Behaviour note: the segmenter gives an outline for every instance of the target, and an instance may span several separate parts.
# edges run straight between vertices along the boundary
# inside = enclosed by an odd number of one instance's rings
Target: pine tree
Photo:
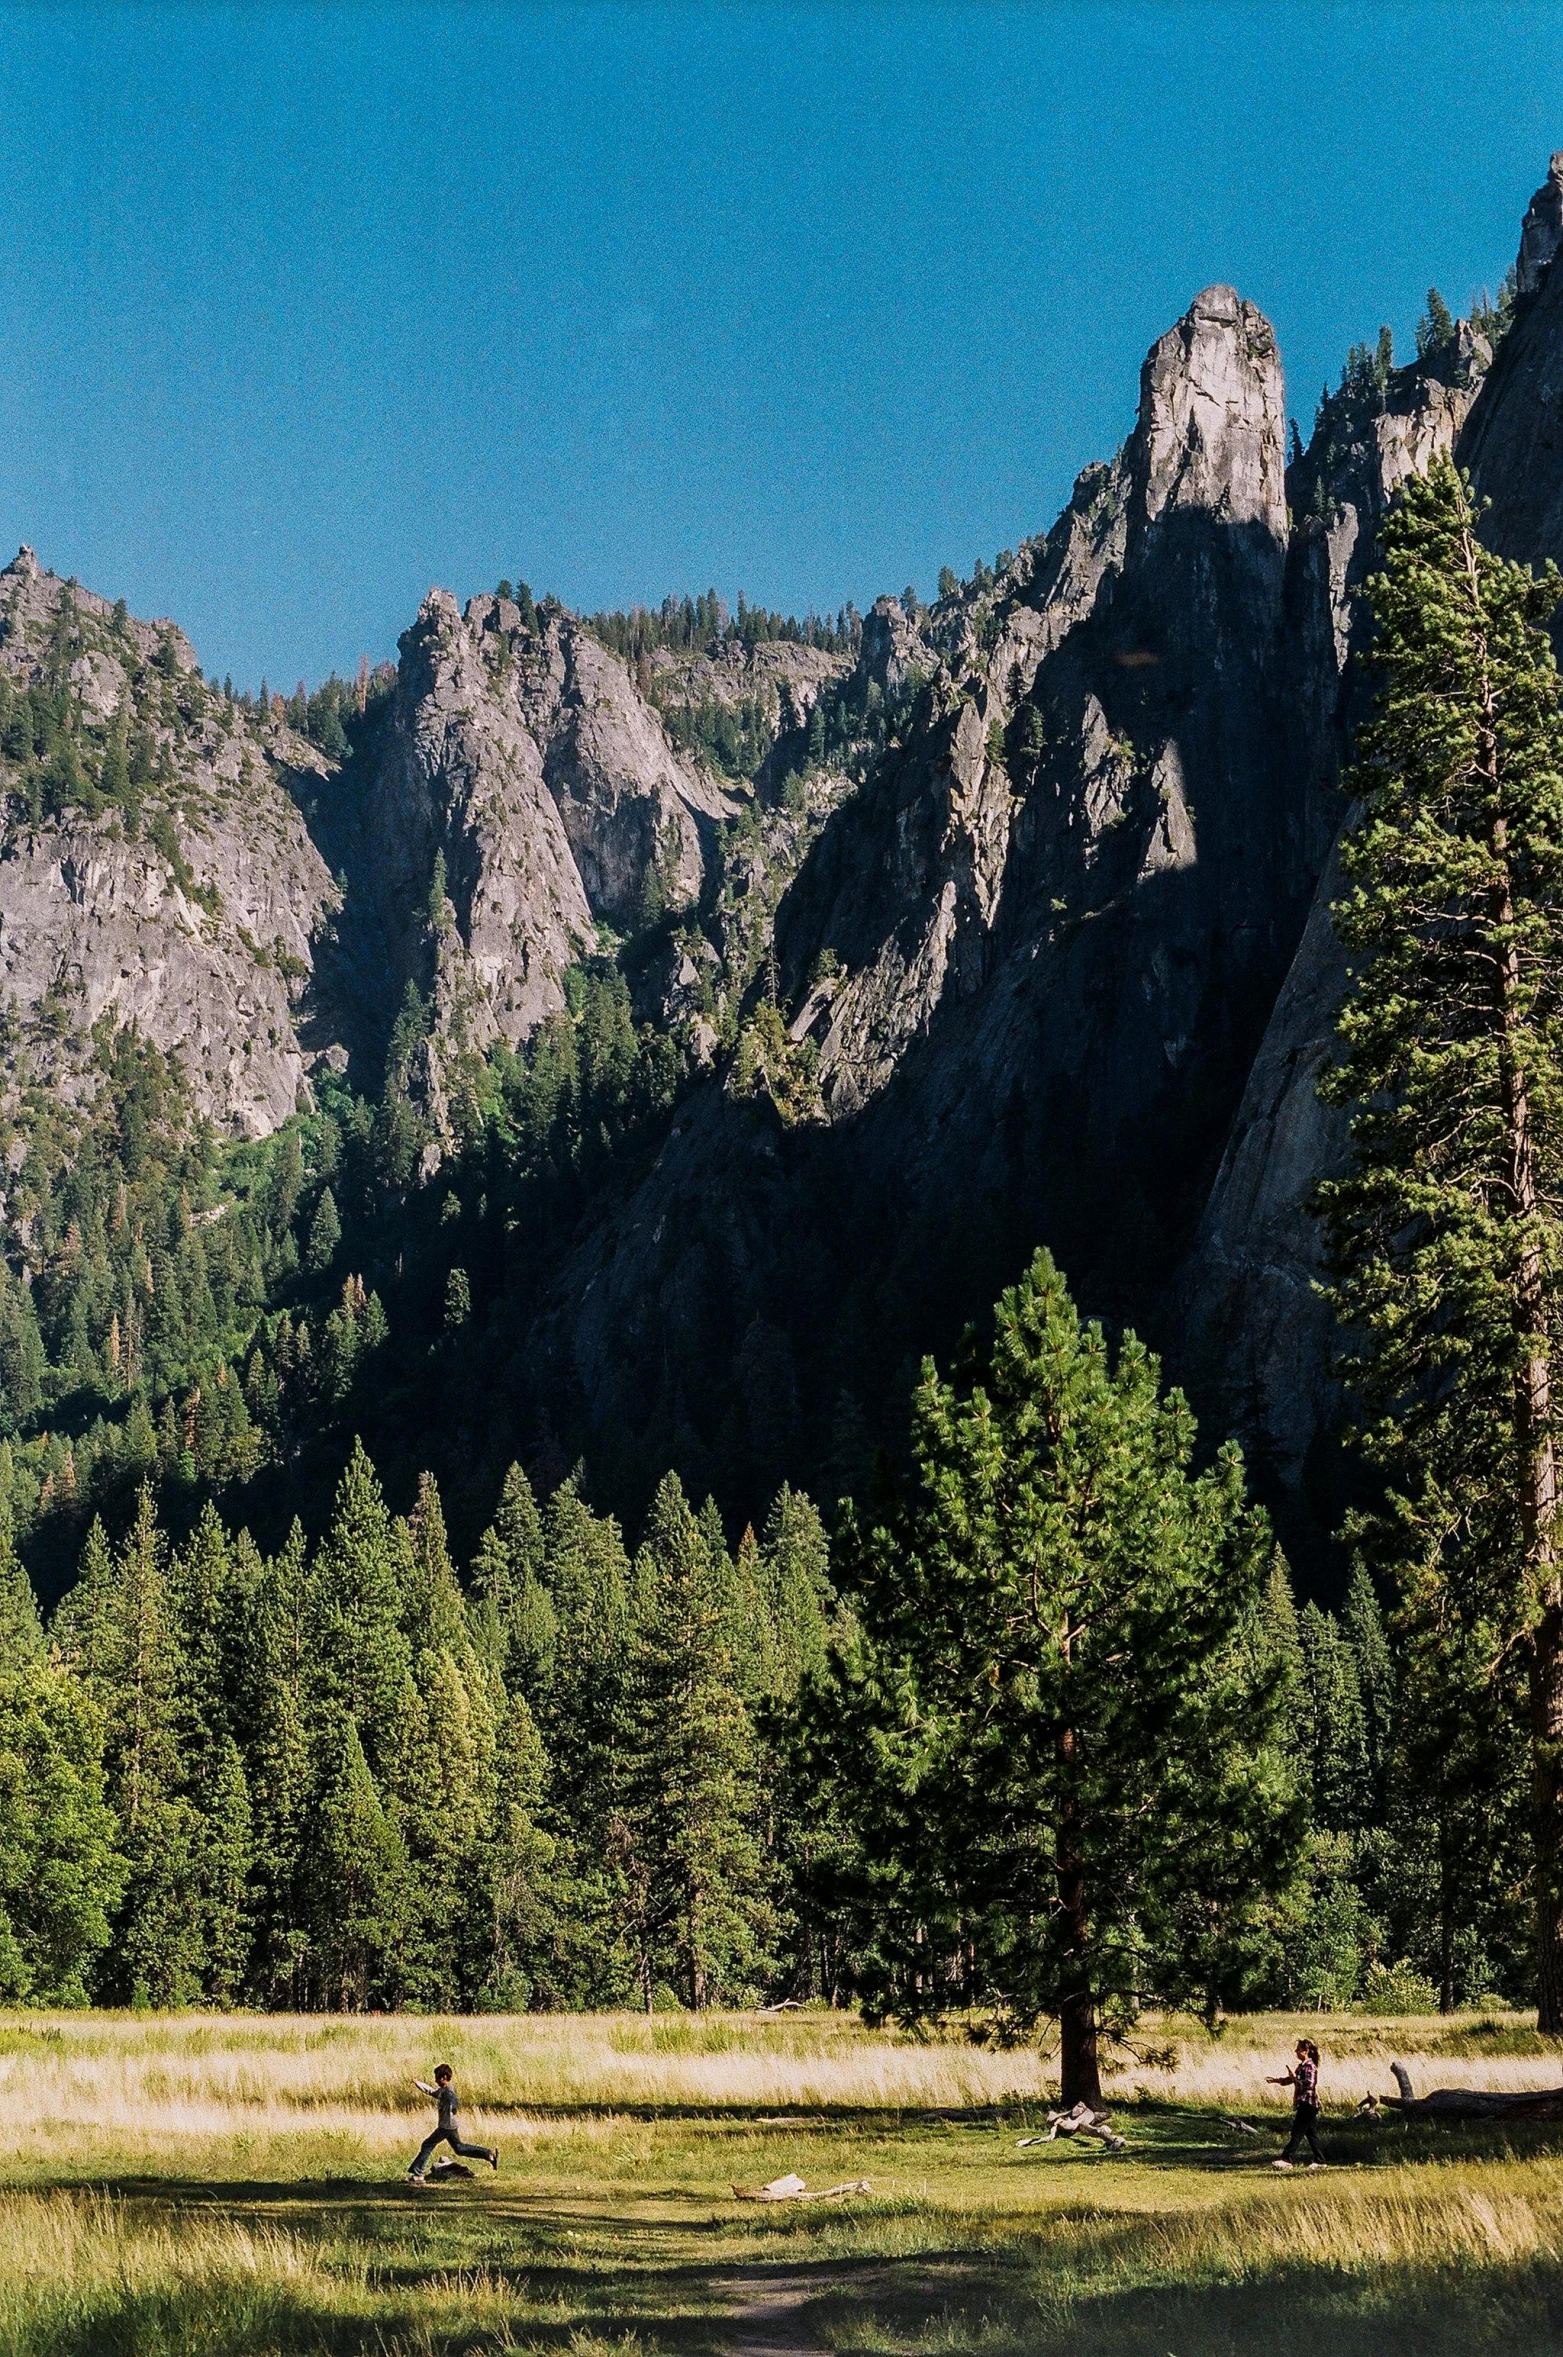
[[[303,1158],[297,1129],[290,1124],[284,1127],[277,1140],[271,1167],[268,1191],[268,1212],[273,1237],[279,1244],[290,1229],[304,1182]]]
[[[111,1921],[123,1893],[126,1869],[118,1844],[118,1824],[103,1787],[103,1717],[80,1682],[33,1650],[18,1660],[8,1653],[0,1678],[0,1992],[6,2001],[77,2007],[88,2003],[96,1965],[112,1938]]]
[[[854,1616],[838,1682],[821,1707],[856,1775],[871,1770],[863,1805],[893,2002],[915,2014],[999,1990],[1017,2019],[1060,2018],[1063,2102],[1099,2101],[1098,2028],[1103,2006],[1201,1994],[1210,2003],[1244,1971],[1266,1900],[1289,1882],[1301,1838],[1301,1814],[1273,1744],[1279,1676],[1249,1644],[1272,1554],[1264,1519],[1244,1502],[1241,1460],[1229,1445],[1203,1475],[1192,1472],[1194,1429],[1181,1395],[1160,1396],[1157,1363],[1128,1335],[1113,1365],[1099,1327],[1082,1328],[1053,1261],[1043,1252],[999,1304],[989,1379],[957,1389],[926,1364],[913,1409],[913,1488],[869,1531],[847,1521],[836,1554]]]
[[[16,1549],[13,1498],[14,1473],[9,1443],[0,1442],[0,1663],[9,1668],[43,1654],[42,1625],[32,1585]]]
[[[753,1727],[737,1684],[719,1566],[675,1475],[667,1475],[653,1501],[636,1575],[645,1597],[633,1662],[633,1752],[625,1782],[624,1853],[629,1899],[629,1930],[642,1997],[649,2010],[659,1980],[666,1979],[698,2010],[714,2002],[749,2002],[772,1964],[776,1925],[768,1864],[757,1837],[758,1795]]]
[[[199,1888],[198,1815],[188,1796],[181,1743],[183,1658],[168,1581],[166,1541],[158,1525],[150,1484],[139,1493],[136,1521],[117,1556],[111,1557],[99,1523],[90,1532],[77,1585],[64,1601],[55,1622],[62,1655],[78,1672],[106,1719],[104,1763],[130,1874],[117,1927],[110,1991],[139,2004],[192,2003],[201,1993],[204,1961],[203,1925],[190,1896]]]
[[[783,1484],[769,1511],[760,1553],[766,1598],[775,1631],[780,1698],[791,1703],[805,1680],[824,1666],[829,1613],[835,1597],[829,1578],[829,1545],[819,1513],[807,1496]]]
[[[423,2006],[451,2008],[461,2002],[455,1941],[457,1923],[493,1811],[495,1732],[482,1685],[468,1686],[449,1651],[423,1658],[417,1685],[409,1678],[404,1692],[396,1742],[382,1781],[387,1810],[405,1846],[408,1861],[403,1972],[406,1996]]]
[[[1563,2029],[1563,1569],[1559,1552],[1556,1412],[1563,1244],[1558,1195],[1563,1174],[1563,713],[1546,623],[1561,594],[1555,571],[1538,580],[1482,549],[1467,486],[1449,463],[1408,486],[1384,528],[1384,565],[1367,590],[1377,626],[1378,709],[1362,736],[1354,785],[1364,817],[1344,849],[1351,890],[1335,912],[1353,978],[1340,1023],[1341,1059],[1320,1085],[1330,1101],[1352,1105],[1353,1168],[1323,1190],[1340,1325],[1356,1337],[1348,1370],[1369,1414],[1364,1446],[1392,1483],[1387,1512],[1366,1530],[1415,1620],[1459,1624],[1452,1645],[1498,1662],[1520,1651],[1529,1667],[1540,2019],[1547,2030]]]
[[[224,1643],[228,1627],[230,1569],[228,1538],[215,1507],[207,1501],[190,1541],[174,1555],[168,1571],[168,1602],[178,1635],[180,1738],[182,1753],[198,1785],[223,1739],[230,1721]]]
[[[321,1274],[329,1269],[335,1257],[341,1241],[341,1224],[335,1200],[330,1187],[325,1187],[322,1192],[311,1223],[305,1258],[307,1267],[312,1273]]]
[[[616,1522],[592,1514],[573,1475],[555,1490],[545,1510],[541,1584],[554,1612],[551,1676],[534,1692],[522,1684],[551,1766],[538,1823],[556,1844],[552,1872],[554,1897],[548,1953],[535,1959],[539,2001],[555,2005],[614,2004],[631,1993],[621,1933],[626,1911],[622,1850],[624,1783],[633,1742],[627,1675],[632,1630],[631,1569]]]
[[[301,2004],[307,1936],[302,1866],[313,1774],[306,1723],[306,1583],[304,1535],[296,1520],[283,1550],[265,1566],[256,1588],[241,1704],[254,1861],[257,1988],[265,2001]]]
[[[543,1522],[525,1471],[513,1463],[506,1475],[494,1521],[482,1538],[473,1567],[473,1622],[476,1638],[486,1657],[497,1667],[507,1690],[523,1693],[534,1710],[545,1700],[552,1686],[558,1618],[553,1599],[542,1577],[545,1551]]]
[[[1463,1628],[1457,1618],[1412,1606],[1397,1616],[1401,1698],[1388,1786],[1385,1866],[1379,1896],[1394,1956],[1407,1956],[1433,1983],[1445,2012],[1496,1987],[1521,2000],[1533,1969],[1533,1947],[1524,1919],[1528,1874],[1528,1784],[1523,1705],[1523,1663],[1489,1660],[1482,1635]]]
[[[479,1852],[492,1827],[496,1788],[496,1706],[504,1701],[477,1652],[448,1550],[437,1485],[423,1473],[411,1522],[392,1526],[392,1553],[402,1597],[402,1624],[411,1652],[411,1671],[404,1683],[395,1730],[380,1780],[386,1803],[407,1849],[411,1874],[409,1928],[404,1963],[408,1997],[426,2005],[461,2002],[458,1930],[467,1886],[480,1871]]]
[[[1313,1817],[1302,1876],[1276,1909],[1274,1951],[1260,1982],[1268,1996],[1281,2003],[1311,2007],[1345,2005],[1356,1995],[1364,1965],[1375,1946],[1378,1928],[1361,1884],[1373,1876],[1360,1832],[1339,1829],[1359,1819],[1368,1787],[1365,1725],[1355,1662],[1332,1619],[1310,1603],[1298,1614],[1285,1557],[1275,1549],[1256,1621],[1255,1670],[1272,1669],[1278,1676],[1279,1725],[1286,1731],[1286,1753]]]
[[[510,1699],[499,1735],[495,1797],[479,1854],[480,1871],[471,1878],[465,1924],[466,1984],[480,2010],[524,2011],[534,1991],[530,1968],[554,1932],[554,1862],[558,1844],[538,1823],[548,1786],[548,1760],[526,1700],[519,1695]]]
[[[205,1994],[216,2005],[229,2008],[240,2001],[248,1978],[252,1929],[250,1878],[254,1855],[252,1814],[243,1760],[231,1735],[214,1746],[210,1780],[203,1793],[199,1839],[200,1886],[202,1902]]]
[[[1416,344],[1419,357],[1427,357],[1454,341],[1457,332],[1455,321],[1438,289],[1434,286],[1428,289],[1426,311],[1417,329]]]
[[[449,1552],[438,1486],[428,1471],[419,1475],[416,1502],[406,1532],[407,1543],[402,1574],[402,1625],[414,1658],[448,1649],[465,1656],[469,1643],[467,1615]]]
[[[1394,1736],[1395,1716],[1394,1675],[1389,1646],[1377,1597],[1365,1566],[1359,1558],[1354,1563],[1339,1626],[1351,1653],[1363,1709],[1369,1809],[1375,1820],[1382,1814]]]
[[[1297,1610],[1288,1565],[1279,1546],[1273,1552],[1259,1608],[1259,1625],[1264,1649],[1278,1667],[1281,1678],[1283,1699],[1289,1708],[1300,1694],[1303,1680],[1302,1644]]]
[[[332,2010],[360,2011],[375,2000],[393,2005],[401,2000],[404,1960],[411,1924],[411,1873],[404,1846],[384,1809],[353,1720],[338,1716],[324,1740],[320,1792],[307,1863],[312,1924],[312,1976],[318,2000]]]
[[[627,1660],[631,1629],[630,1566],[616,1522],[593,1515],[572,1476],[553,1493],[545,1514],[544,1579],[556,1613],[554,1685],[545,1728],[551,1752],[574,1790],[614,1724]]]
[[[1308,1765],[1315,1818],[1320,1825],[1332,1831],[1356,1831],[1364,1824],[1370,1804],[1371,1774],[1367,1723],[1355,1662],[1334,1618],[1310,1601],[1298,1616],[1302,1669],[1302,1701],[1308,1733]]]
[[[356,1440],[337,1489],[331,1522],[311,1567],[306,1599],[306,1712],[338,1709],[354,1720],[371,1767],[377,1770],[387,1756],[411,1665],[411,1651],[402,1626],[403,1599],[394,1556],[391,1528],[377,1476],[360,1440]]]
[[[14,1278],[8,1269],[0,1268],[0,1412],[13,1432],[40,1409],[48,1363],[30,1287]]]

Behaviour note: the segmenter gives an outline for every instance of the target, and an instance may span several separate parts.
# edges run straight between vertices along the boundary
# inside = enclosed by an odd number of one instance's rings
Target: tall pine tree
[[[317,1712],[341,1712],[354,1721],[370,1768],[377,1772],[390,1751],[401,1711],[412,1655],[403,1624],[405,1604],[389,1519],[376,1471],[357,1439],[337,1489],[331,1523],[312,1565],[306,1597],[307,1698]]]
[[[65,1600],[54,1624],[61,1650],[103,1712],[106,1727],[105,1768],[129,1870],[107,1993],[141,2005],[189,2004],[201,1995],[204,1954],[201,1909],[190,1902],[200,1883],[199,1815],[189,1796],[182,1742],[184,1661],[167,1569],[168,1553],[149,1485],[142,1486],[134,1523],[117,1555],[111,1555],[100,1524],[90,1531],[77,1584]]]
[[[1082,1328],[1052,1259],[1040,1252],[1022,1282],[1000,1299],[989,1379],[957,1389],[927,1365],[914,1404],[911,1491],[868,1530],[846,1521],[838,1561],[859,1634],[826,1707],[873,1774],[867,1854],[885,1915],[890,2000],[916,2014],[1001,1991],[1019,2019],[1060,2018],[1063,2101],[1100,2100],[1098,2032],[1104,2006],[1229,1990],[1254,1939],[1256,1915],[1293,1872],[1302,1818],[1273,1737],[1281,1673],[1250,1644],[1272,1551],[1264,1519],[1245,1503],[1240,1459],[1228,1446],[1204,1474],[1193,1471],[1194,1426],[1180,1394],[1160,1396],[1157,1363],[1129,1336],[1113,1364],[1099,1328]]]
[[[712,1532],[691,1512],[676,1475],[668,1474],[656,1492],[636,1567],[643,1603],[631,1675],[633,1752],[626,1779],[623,1850],[629,1901],[628,1924],[643,2001],[649,2006],[663,1981],[693,2007],[752,2001],[772,1964],[776,1926],[769,1865],[758,1836],[759,1800],[755,1735],[734,1658],[742,1634],[733,1627],[731,1569]]]
[[[1362,734],[1353,782],[1363,819],[1344,847],[1350,889],[1335,914],[1353,976],[1340,1023],[1341,1058],[1321,1084],[1329,1100],[1352,1106],[1353,1168],[1323,1190],[1339,1322],[1354,1337],[1350,1374],[1368,1412],[1365,1445],[1392,1485],[1377,1541],[1419,1621],[1456,1620],[1455,1651],[1500,1663],[1522,1653],[1528,1669],[1539,2013],[1543,2028],[1563,2031],[1563,1571],[1558,1524],[1558,1406],[1563,1227],[1563,710],[1546,625],[1563,586],[1551,570],[1540,580],[1483,549],[1467,485],[1447,461],[1410,485],[1384,526],[1384,566],[1366,590],[1376,624],[1377,714]]]

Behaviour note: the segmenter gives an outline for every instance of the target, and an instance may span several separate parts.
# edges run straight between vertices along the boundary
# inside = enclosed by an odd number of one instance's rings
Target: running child
[[[440,2143],[447,2143],[456,2155],[466,2158],[485,2159],[496,2173],[498,2166],[498,2148],[466,2143],[461,2139],[457,2125],[459,2103],[453,2081],[453,2070],[447,2062],[435,2069],[433,2086],[415,2079],[414,2085],[423,2093],[436,2101],[438,2108],[438,2126],[424,2141],[407,2172],[408,2182],[425,2183],[425,2170],[431,2154]]]

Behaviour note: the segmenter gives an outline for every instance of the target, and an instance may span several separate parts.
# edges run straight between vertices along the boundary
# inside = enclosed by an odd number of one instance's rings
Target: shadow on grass
[[[848,2286],[833,2290],[808,2314],[815,2346],[827,2345],[841,2357],[911,2357],[924,2348],[943,2357],[1066,2357],[1245,2357],[1298,2343],[1341,2357],[1476,2357],[1488,2351],[1507,2357],[1556,2357],[1563,2344],[1563,2279],[1551,2260],[1512,2265],[1440,2271],[1389,2268],[1373,2278],[1302,2263],[1255,2280],[1148,2285],[1061,2297],[1042,2284],[1018,2298],[1016,2280],[973,2269],[957,2295],[932,2304],[919,2286],[875,2285],[856,2298]]]
[[[344,2314],[295,2297],[275,2296],[242,2301],[206,2290],[166,2295],[124,2292],[100,2316],[73,2314],[68,2324],[8,2340],[8,2351],[24,2357],[401,2357],[474,2357],[479,2350],[566,2349],[608,2357],[628,2339],[675,2357],[720,2357],[727,2344],[725,2320],[669,2316],[644,2319],[583,2310],[566,2322],[525,2320],[491,2329],[475,2325],[459,2297],[452,2296],[439,2320],[397,2321],[379,2313]]]
[[[698,2254],[725,2223],[719,2218],[635,2218],[593,2206],[574,2209],[551,2194],[485,2189],[478,2200],[463,2188],[420,2194],[393,2180],[333,2178],[310,2181],[221,2181],[118,2175],[70,2188],[103,2193],[144,2223],[177,2232],[181,2217],[282,2235],[313,2256],[325,2288],[281,2278],[139,2288],[124,2283],[72,2306],[67,2327],[40,2314],[29,2331],[0,2336],[4,2357],[285,2357],[302,2350],[314,2357],[472,2357],[475,2350],[576,2348],[603,2357],[629,2337],[672,2357],[717,2357],[730,2338],[727,2302],[714,2288],[715,2258]]]
[[[1511,2122],[1470,2123],[1405,2121],[1388,2112],[1375,2121],[1360,2114],[1321,2117],[1317,2134],[1329,2166],[1414,2166],[1466,2160],[1533,2162],[1563,2157],[1563,2124]],[[1127,2161],[1158,2171],[1250,2172],[1281,2157],[1291,2126],[1286,2118],[1266,2118],[1254,2137],[1226,2128],[1218,2117],[1154,2103],[1116,2109],[1115,2122],[1130,2138],[1129,2152],[1118,2156],[1091,2145],[1039,2145],[1037,2153],[1112,2169]],[[1310,2157],[1305,2145],[1297,2172],[1305,2170]]]
[[[607,2297],[587,2299],[566,2319],[517,2319],[503,2339],[468,2314],[457,2286],[437,2314],[412,2321],[377,2311],[324,2306],[281,2287],[202,2287],[142,2294],[123,2287],[101,2314],[77,2313],[8,2343],[28,2357],[306,2357],[470,2356],[476,2347],[609,2348],[630,2335],[675,2357],[715,2357],[753,2335],[767,2347],[830,2348],[844,2357],[935,2351],[942,2357],[1151,2357],[1245,2357],[1304,2338],[1338,2357],[1552,2357],[1563,2344],[1563,2283],[1551,2263],[1430,2276],[1396,2269],[1369,2280],[1303,2264],[1263,2280],[1146,2286],[1056,2299],[1043,2286],[1028,2292],[1022,2268],[991,2263],[941,2267],[866,2260],[700,2274],[674,2269],[659,2277],[654,2304],[630,2309]],[[681,2294],[696,2289],[724,2294],[725,2313],[698,2312]],[[783,2321],[772,2329],[772,2296]]]

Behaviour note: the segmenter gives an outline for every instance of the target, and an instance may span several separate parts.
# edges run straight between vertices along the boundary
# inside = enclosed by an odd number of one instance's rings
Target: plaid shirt
[[[1295,2063],[1294,2082],[1294,2109],[1313,2111],[1318,2109],[1317,2081],[1318,2077],[1318,2065],[1309,2058],[1301,2058]]]

